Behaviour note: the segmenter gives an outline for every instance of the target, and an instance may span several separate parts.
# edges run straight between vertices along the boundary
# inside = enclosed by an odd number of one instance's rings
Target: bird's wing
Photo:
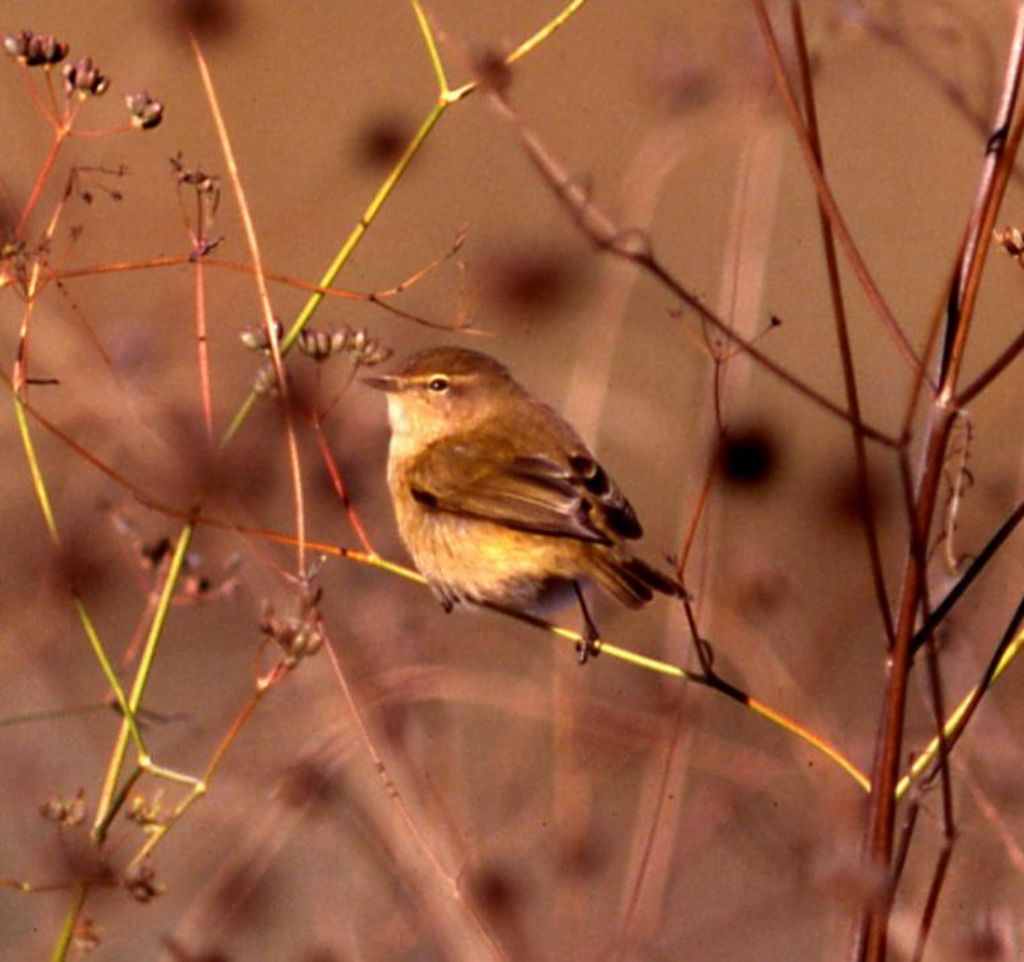
[[[548,457],[518,452],[514,443],[494,443],[493,438],[447,438],[435,444],[418,458],[408,476],[412,495],[419,503],[436,510],[489,521],[518,530],[608,544],[617,538],[637,538],[642,532],[632,507],[597,462],[584,449]]]

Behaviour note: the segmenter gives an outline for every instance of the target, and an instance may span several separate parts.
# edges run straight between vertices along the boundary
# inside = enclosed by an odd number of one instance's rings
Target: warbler
[[[557,412],[527,392],[500,362],[483,353],[458,347],[436,347],[413,354],[396,373],[364,377],[364,383],[386,392],[391,433],[387,474],[399,531],[414,561],[447,612],[459,601],[527,611],[569,585],[582,607],[585,643],[577,646],[581,663],[597,651],[598,633],[585,604],[581,583],[591,580],[627,606],[638,607],[650,601],[655,591],[681,597],[683,586],[634,555],[627,543],[643,535],[635,510],[574,430]]]

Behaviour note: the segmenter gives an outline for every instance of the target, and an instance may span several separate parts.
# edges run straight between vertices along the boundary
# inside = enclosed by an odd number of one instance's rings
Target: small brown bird
[[[633,555],[627,542],[640,537],[643,530],[631,505],[569,424],[550,407],[531,396],[498,361],[482,353],[457,347],[438,347],[416,352],[395,374],[366,377],[364,383],[387,392],[391,432],[387,475],[400,532],[417,566],[446,610],[463,601],[522,610],[536,605],[560,587],[571,586],[583,610],[586,643],[578,646],[582,663],[596,650],[597,633],[584,602],[580,582],[590,578],[625,605],[636,608],[652,600],[654,591],[680,597],[684,591],[676,581]]]

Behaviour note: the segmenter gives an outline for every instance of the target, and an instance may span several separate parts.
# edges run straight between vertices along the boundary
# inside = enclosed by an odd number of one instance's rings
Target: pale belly
[[[517,531],[484,521],[436,512],[427,514],[414,503],[398,513],[400,530],[418,568],[444,603],[463,601],[495,604],[516,608],[532,608],[562,601],[560,587],[567,598],[573,597],[569,582],[586,574],[581,564],[580,545],[575,541]]]

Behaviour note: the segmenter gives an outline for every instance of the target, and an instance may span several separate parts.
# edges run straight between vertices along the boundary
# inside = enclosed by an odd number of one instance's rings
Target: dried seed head
[[[60,62],[67,56],[69,45],[50,34],[35,34],[24,29],[21,33],[4,35],[3,44],[6,54],[27,66],[54,65]]]
[[[122,878],[122,883],[132,898],[141,903],[148,903],[165,891],[165,887],[156,881],[154,870],[149,862],[144,861],[130,867]]]
[[[85,796],[84,789],[80,788],[75,796],[69,799],[64,799],[52,797],[39,805],[39,813],[46,819],[57,823],[65,827],[75,827],[84,821],[86,814]]]
[[[993,231],[993,237],[1004,249],[1011,256],[1020,259],[1024,254],[1024,233],[1018,227],[1007,226],[1005,228]]]
[[[297,345],[300,352],[317,361],[323,361],[344,347],[344,335],[339,332],[334,332],[324,329],[317,329],[307,327],[300,332]]]
[[[66,64],[62,71],[65,89],[69,96],[77,92],[81,97],[102,95],[109,87],[110,81],[108,77],[100,72],[88,56],[73,63]]]
[[[255,324],[244,327],[240,333],[240,338],[245,347],[254,351],[270,352],[270,342],[266,324]],[[281,321],[275,317],[273,321],[276,339],[279,343],[284,335],[284,327]]]
[[[356,361],[363,366],[373,366],[384,362],[392,356],[393,350],[377,339],[371,337],[365,328],[348,331],[344,347],[347,352]]]
[[[164,824],[167,820],[162,803],[161,793],[158,791],[151,801],[141,794],[134,795],[129,803],[125,813],[127,819],[146,829]]]
[[[283,651],[285,663],[290,667],[294,667],[301,659],[316,654],[323,645],[324,637],[322,625],[318,614],[315,610],[300,618],[277,619],[273,614],[271,606],[266,605],[260,630],[276,643]]]
[[[198,168],[187,168],[180,152],[169,160],[176,180],[180,185],[194,187],[198,193],[216,194],[219,189],[216,176],[207,174]]]
[[[162,102],[152,99],[146,90],[126,96],[125,101],[131,116],[131,123],[140,129],[147,130],[157,127],[162,121],[164,108]]]
[[[73,935],[73,945],[82,953],[89,953],[102,946],[102,934],[93,917],[86,915],[79,918],[76,923]]]
[[[390,358],[393,352],[376,339],[372,338],[365,329],[353,329],[344,325],[334,330],[309,328],[304,329],[299,336],[298,345],[301,352],[317,361],[322,361],[340,352],[344,352],[355,362],[363,366],[373,366]]]

